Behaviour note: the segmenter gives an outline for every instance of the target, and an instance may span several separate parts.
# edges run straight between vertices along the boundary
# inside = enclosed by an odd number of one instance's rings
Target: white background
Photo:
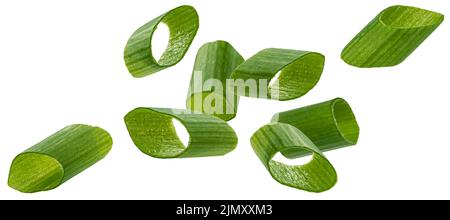
[[[416,6],[450,15],[449,1],[435,0],[374,1],[370,0],[310,0],[272,1],[228,0],[215,1],[185,0],[102,1],[17,0],[0,2],[0,199],[421,199],[450,199],[450,146],[449,142],[450,106],[448,98],[450,91],[449,50],[450,24],[447,20],[403,63],[393,68],[371,69],[360,69],[349,66],[339,59],[341,50],[373,17],[386,7],[397,4]],[[322,52],[327,58],[322,79],[314,89],[302,98],[284,102],[246,98],[242,98],[237,117],[229,123],[239,136],[239,144],[236,150],[222,157],[187,159],[156,159],[143,154],[132,144],[123,121],[123,116],[133,108],[142,106],[183,108],[196,51],[203,43],[219,39],[228,40],[246,59],[263,48],[276,47]],[[326,193],[314,194],[281,185],[272,179],[250,147],[249,138],[254,131],[269,121],[274,113],[335,98],[343,97],[351,104],[361,129],[359,143],[355,146],[325,153],[338,171],[338,184]],[[7,178],[11,161],[19,153],[63,127],[73,123],[85,123],[102,127],[112,134],[114,141],[113,149],[106,158],[52,191],[30,194],[17,192],[7,186]],[[133,31],[148,21],[181,4],[194,5],[200,16],[200,29],[188,53],[178,65],[145,78],[135,79],[128,73],[122,57],[125,44]]]

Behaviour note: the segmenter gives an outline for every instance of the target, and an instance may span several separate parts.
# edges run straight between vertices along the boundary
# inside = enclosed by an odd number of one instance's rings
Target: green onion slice
[[[272,122],[279,122],[289,124],[301,130],[322,152],[357,144],[359,135],[359,127],[352,110],[349,104],[343,98],[337,98],[335,99],[312,105],[275,114],[272,119]],[[289,158],[296,158],[310,154],[310,151],[287,150],[282,151],[283,155]]]
[[[332,165],[308,137],[296,128],[290,125],[282,123],[271,123],[262,127],[253,134],[251,138],[251,144],[253,149],[266,168],[275,180],[282,184],[299,189],[314,192],[320,192],[325,191],[334,186],[337,181],[337,175],[335,170]],[[272,159],[276,154],[287,150],[292,152],[299,151],[306,151],[313,155],[309,163],[302,165],[287,165]]]
[[[66,127],[52,135],[20,154],[16,156],[11,165],[8,183],[9,186],[19,191],[27,193],[50,190],[55,188],[89,167],[106,156],[111,149],[112,145],[112,138],[106,131],[98,127],[94,127],[80,124],[74,124]]]
[[[217,41],[204,44],[198,51],[192,75],[186,104],[188,109],[213,115],[227,121],[230,120],[236,116],[238,101],[238,96],[233,92],[233,88],[230,88],[229,80],[232,72],[236,67],[244,61],[243,57],[234,49],[232,45],[224,41]]]
[[[408,57],[444,20],[444,16],[438,13],[418,8],[407,6],[401,6],[400,5],[390,7],[384,10],[379,14],[357,35],[353,39],[343,50],[340,57],[348,64],[353,66],[366,68],[375,67],[385,67],[398,65]]]
[[[182,59],[190,46],[197,32],[199,25],[199,19],[196,10],[191,6],[184,5],[171,10],[163,14],[147,23],[135,31],[129,39],[125,48],[124,55],[124,59],[129,72],[135,77],[143,77],[154,73],[176,64]],[[169,28],[170,34],[168,47],[165,50],[158,61],[153,56],[151,48],[152,37],[157,27],[161,22],[166,24]]]
[[[325,58],[321,53],[284,49],[269,48],[261,51],[256,54],[237,67],[232,73],[232,77],[235,81],[237,88],[235,92],[240,95],[249,97],[264,98],[279,100],[289,100],[297,98],[304,95],[316,85],[319,80],[323,70]],[[274,77],[279,74],[278,78]]]
[[[128,113],[125,117],[125,122],[130,135],[135,145],[144,153],[153,157],[162,158],[199,157],[224,155],[235,149],[237,142],[237,137],[233,129],[224,121],[216,117],[209,115],[185,110],[162,108],[137,108]],[[173,119],[177,120],[183,124],[190,136],[188,146],[184,145],[179,138],[173,124]]]

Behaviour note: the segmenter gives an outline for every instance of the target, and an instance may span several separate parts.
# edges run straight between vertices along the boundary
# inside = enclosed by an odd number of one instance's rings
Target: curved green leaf
[[[9,186],[19,191],[29,193],[48,190],[55,188],[89,167],[106,156],[111,149],[112,145],[112,138],[106,131],[100,128],[86,125],[77,124],[68,126],[59,131],[15,157],[11,165],[8,183]]]
[[[199,19],[196,10],[191,6],[184,5],[171,10],[150,21],[135,31],[129,39],[125,48],[124,55],[124,59],[129,72],[135,77],[143,77],[154,73],[176,64],[182,59],[190,46],[197,32],[199,25]],[[151,48],[152,38],[153,34],[157,27],[161,22],[167,24],[170,32],[169,42],[168,46],[158,61],[153,56]]]
[[[408,6],[401,6],[399,5],[390,7],[384,10],[379,14],[357,35],[350,42],[343,50],[341,54],[341,58],[350,65],[358,67],[385,67],[398,65],[408,57],[444,20],[444,16],[438,13],[426,10]]]
[[[235,149],[237,142],[237,137],[233,129],[224,121],[216,117],[210,115],[199,113],[195,113],[188,110],[184,110],[161,108],[138,108],[129,112],[124,119],[130,135],[135,145],[144,153],[153,157],[164,158],[199,157],[224,155]],[[173,124],[172,119],[180,121],[185,127],[190,136],[188,146],[184,146],[177,134]]]
[[[276,180],[282,184],[299,189],[314,192],[320,192],[325,191],[334,186],[337,181],[337,175],[335,170],[332,165],[308,137],[296,128],[290,125],[282,123],[272,123],[262,127],[253,134],[251,138],[251,144],[253,149],[261,161],[272,176]],[[272,160],[276,153],[285,151],[287,150],[292,152],[299,151],[306,151],[313,154],[312,159],[309,163],[302,165],[295,165],[297,166],[288,165]]]
[[[224,41],[216,41],[204,44],[198,51],[192,75],[186,104],[188,109],[195,111],[202,112],[216,116],[224,120],[230,120],[236,116],[238,101],[238,96],[234,94],[232,88],[229,88],[227,81],[235,68],[244,61],[241,55],[234,49],[232,45]]]

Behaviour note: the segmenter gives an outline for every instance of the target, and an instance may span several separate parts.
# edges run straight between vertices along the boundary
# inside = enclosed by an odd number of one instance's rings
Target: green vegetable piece
[[[262,127],[253,134],[251,138],[251,144],[254,151],[269,172],[275,180],[284,185],[311,192],[323,192],[333,187],[337,181],[337,175],[335,170],[332,165],[308,137],[296,128],[290,125],[282,123],[271,123]],[[292,152],[299,151],[306,151],[313,155],[311,160],[308,164],[294,166],[281,163],[272,159],[276,153],[285,151],[287,150]]]
[[[125,48],[124,55],[124,59],[129,72],[135,77],[143,77],[152,74],[176,64],[183,58],[191,44],[197,32],[199,25],[199,19],[196,10],[191,6],[180,6],[165,13],[147,23],[135,31],[129,39]],[[153,56],[151,48],[152,46],[152,37],[157,27],[161,22],[166,24],[168,26],[170,33],[169,42],[168,46],[158,61]]]
[[[224,155],[234,150],[237,143],[237,137],[233,129],[224,121],[216,117],[210,115],[199,113],[195,113],[188,110],[184,110],[161,108],[137,108],[128,113],[125,117],[125,122],[130,135],[135,145],[144,153],[153,157],[162,158],[202,157],[209,156],[217,156]],[[185,127],[190,136],[188,146],[184,146],[177,134],[172,121],[174,119],[180,121]]]
[[[301,130],[322,152],[357,144],[359,134],[359,127],[350,105],[343,98],[337,98],[335,99],[312,105],[275,114],[272,119],[272,122],[279,122],[289,124]],[[296,158],[310,154],[310,152],[305,150],[301,151],[296,150],[294,151],[286,150],[282,152],[285,157],[292,158]]]
[[[244,61],[243,57],[227,42],[223,41],[216,41],[214,42],[206,43],[198,51],[192,75],[186,104],[188,109],[213,115],[227,121],[230,120],[236,116],[239,96],[235,95],[233,88],[230,88],[228,83],[232,72],[236,67]]]
[[[363,68],[378,67],[386,67],[398,65],[406,59],[444,20],[444,16],[438,13],[413,7],[399,5],[390,7],[384,10],[379,14],[357,35],[350,42],[343,50],[341,54],[341,58],[350,65]]]
[[[111,149],[112,145],[112,138],[106,131],[100,128],[79,124],[75,124],[66,127],[37,144],[15,157],[11,165],[8,183],[9,186],[21,192],[28,193],[50,190],[55,188],[89,167],[105,157]]]
[[[261,51],[256,54],[237,67],[233,72],[231,77],[237,81],[235,83],[237,88],[235,92],[240,95],[249,97],[264,98],[278,100],[291,100],[303,96],[315,86],[319,80],[324,66],[325,58],[321,53],[294,50],[270,48]],[[277,73],[279,73],[279,77],[276,78]]]

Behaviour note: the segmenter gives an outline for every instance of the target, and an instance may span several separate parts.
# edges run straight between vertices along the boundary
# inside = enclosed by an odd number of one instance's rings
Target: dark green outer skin
[[[210,115],[198,113],[194,113],[188,110],[184,110],[163,108],[138,108],[129,112],[124,119],[130,135],[135,145],[144,153],[153,157],[162,158],[204,157],[209,156],[219,156],[224,155],[234,150],[237,144],[237,137],[233,129],[224,121],[216,117]],[[176,135],[176,132],[171,121],[172,118],[179,120],[185,127],[190,136],[188,146],[185,148]],[[158,136],[149,135],[150,133],[159,134]]]
[[[113,144],[112,139],[108,132],[98,127],[80,124],[74,124],[64,128],[35,145],[18,155],[30,153],[36,153],[49,156],[57,160],[63,169],[64,175],[60,181],[59,185],[65,182],[105,157],[111,149]]]
[[[353,38],[343,50],[340,57],[348,64],[354,66],[363,68],[380,67],[388,67],[397,65],[403,62],[416,48],[420,46],[423,41],[441,24],[444,18],[433,25],[413,28],[398,28],[389,26],[380,21],[380,18],[385,11],[394,7],[408,7],[406,6],[393,6],[384,10],[379,14]],[[435,13],[429,11],[423,10],[430,13]]]
[[[129,39],[124,51],[124,57],[125,63],[130,73],[135,77],[143,77],[167,68],[176,64],[184,57],[196,34],[199,26],[199,20],[197,12],[192,6],[188,6],[184,5],[173,9],[150,21],[135,31]],[[167,23],[170,33],[169,44],[158,62],[152,55],[151,46],[153,33],[161,22]]]
[[[201,92],[215,92],[210,90],[195,91],[194,84],[200,83],[203,85],[205,81],[212,79],[216,79],[222,82],[223,90],[219,92],[225,95],[231,91],[226,88],[226,82],[230,77],[234,69],[239,65],[244,62],[244,59],[231,44],[225,41],[217,41],[206,43],[198,50],[188,92],[188,101],[193,94]],[[227,103],[233,105],[235,114],[223,116],[219,118],[226,120],[230,120],[236,116],[238,104],[238,95],[233,94],[234,99]],[[194,71],[202,71],[202,82],[194,82]]]
[[[338,98],[320,103],[287,111],[275,114],[271,121],[274,122],[286,123],[295,127],[304,133],[322,152],[336,149],[348,146],[355,145],[359,136],[359,127],[356,123],[353,113],[349,113],[349,116],[355,120],[355,125],[352,129],[352,134],[355,138],[351,140],[344,138],[336,123],[337,123],[333,112],[333,105],[338,101],[342,101],[346,103],[344,99]],[[291,152],[288,150],[282,152],[284,156],[291,158],[295,158],[304,156],[310,154],[308,151],[299,151]],[[351,112],[350,106],[348,107],[350,112]]]

